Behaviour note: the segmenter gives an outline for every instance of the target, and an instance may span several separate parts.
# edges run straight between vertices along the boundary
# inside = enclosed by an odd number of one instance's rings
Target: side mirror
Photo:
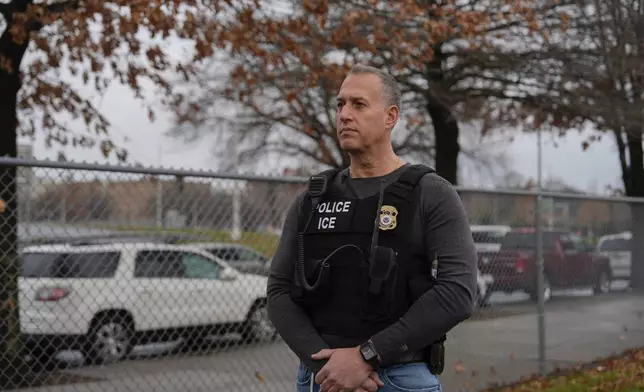
[[[222,270],[220,276],[220,280],[225,281],[233,281],[237,279],[237,271],[232,268],[229,267]]]

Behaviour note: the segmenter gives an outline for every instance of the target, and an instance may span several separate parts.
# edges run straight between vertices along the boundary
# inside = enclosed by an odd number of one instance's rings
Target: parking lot
[[[136,346],[129,356],[110,365],[88,365],[79,351],[62,351],[57,357],[60,361],[58,370],[43,374],[27,391],[240,391],[288,391],[294,389],[298,360],[282,341],[241,344],[236,333],[222,338],[213,338],[197,347],[186,347],[183,340]],[[210,325],[230,316],[232,309],[245,313],[252,301],[243,299],[251,287],[264,289],[266,283],[258,280],[249,285],[241,276],[221,275],[222,270],[203,268],[191,271],[204,274],[199,292],[193,292],[195,285],[186,281],[196,277],[186,270],[175,276],[137,275],[137,251],[171,251],[161,232],[152,231],[153,249],[143,249],[137,239],[115,249],[123,251],[120,267],[109,273],[113,284],[105,287],[88,282],[86,290],[79,285],[77,301],[86,308],[65,308],[61,315],[78,313],[86,323],[99,312],[108,293],[111,299],[154,328],[167,328],[179,323],[201,326]],[[446,391],[466,392],[475,391],[491,383],[511,382],[539,371],[539,343],[537,327],[537,309],[534,299],[526,293],[505,294],[501,290],[493,293],[485,307],[477,309],[471,319],[455,328],[448,336],[446,369],[441,378]],[[546,353],[548,370],[571,366],[644,344],[644,303],[642,295],[631,293],[623,282],[615,282],[611,292],[595,292],[591,289],[554,290],[546,305]],[[29,230],[22,228],[20,237],[24,239],[36,237],[60,237],[76,240],[81,237],[123,235],[116,231],[38,223]],[[67,332],[71,330],[88,331],[88,326],[69,319],[62,329],[61,322],[39,324]],[[216,280],[240,288],[234,296],[222,296],[215,293]],[[263,234],[248,242],[254,247],[268,253],[269,236]],[[149,287],[155,289],[155,296],[138,291],[147,278]],[[40,287],[42,277],[31,276],[33,288]],[[89,246],[85,251],[97,253],[104,250]],[[575,271],[570,269],[571,274],[561,276],[571,281]],[[58,254],[61,250],[50,248],[48,254]],[[193,331],[179,335],[194,338]],[[88,277],[81,274],[74,280],[81,281]],[[521,259],[512,262],[518,269]],[[230,247],[230,242],[216,245]],[[220,260],[227,260],[225,255],[217,256]],[[214,300],[223,298],[223,302],[215,304]],[[36,314],[45,307],[33,309]],[[193,267],[198,260],[190,259]]]
[[[27,389],[31,391],[182,391],[286,391],[293,390],[298,361],[283,342],[240,345],[233,334],[196,349],[182,347],[181,342],[137,347],[128,360],[108,366],[83,366],[82,359],[74,352],[61,352],[60,359],[68,361],[56,376],[49,376],[63,385]],[[457,327],[448,337],[446,370],[441,377],[447,391],[469,391],[492,382],[507,382],[538,372],[538,343],[535,305],[529,301],[519,299],[513,303],[504,298],[493,302],[489,308],[480,310],[467,322]],[[581,291],[556,296],[546,306],[546,326],[548,366],[550,370],[609,355],[626,348],[644,344],[644,296],[625,291],[618,291],[596,298]]]
[[[282,341],[245,344],[240,342],[238,334],[232,333],[227,336],[208,339],[196,347],[188,347],[182,339],[161,344],[137,345],[126,359],[107,365],[88,365],[79,351],[64,351],[58,354],[59,368],[51,373],[42,373],[42,379],[27,391],[182,391],[287,391],[293,389],[298,360]],[[447,391],[470,391],[497,382],[509,382],[538,372],[538,355],[537,306],[528,294],[495,292],[489,299],[488,305],[477,309],[471,319],[454,329],[448,336],[446,370],[440,377]],[[622,349],[644,344],[644,302],[642,296],[630,292],[625,283],[617,281],[609,293],[593,294],[592,289],[576,289],[553,291],[553,296],[546,304],[546,325],[548,370],[574,365],[580,361],[586,361],[612,354]],[[74,233],[74,237],[88,235],[112,235],[112,231],[91,231]],[[50,235],[56,238],[58,229],[54,226],[37,227],[40,233],[50,230]],[[137,283],[133,281],[122,289],[133,290]],[[132,250],[139,246],[132,242],[123,248]],[[198,306],[213,306],[206,302]]]

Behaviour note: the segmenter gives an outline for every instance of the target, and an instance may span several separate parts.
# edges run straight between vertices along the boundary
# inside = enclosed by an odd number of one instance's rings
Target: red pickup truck
[[[592,246],[586,245],[580,237],[567,231],[559,230],[544,230],[542,235],[544,268],[544,301],[550,300],[553,289],[592,288],[595,294],[604,293],[610,291],[611,273],[609,258],[597,254]],[[526,291],[535,302],[537,298],[536,259],[536,231],[532,229],[516,229],[507,233],[504,238],[499,252],[492,254],[485,254],[479,255],[479,270],[484,274],[492,274],[493,282],[488,289],[490,294],[497,291],[508,293],[519,291]]]

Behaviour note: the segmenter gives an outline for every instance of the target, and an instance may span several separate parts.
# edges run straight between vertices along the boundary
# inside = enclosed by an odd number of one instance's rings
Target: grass
[[[644,392],[644,348],[629,350],[620,355],[595,362],[572,371],[562,371],[550,376],[537,378],[492,390],[496,392],[531,392],[535,391],[552,392]]]
[[[109,226],[104,228],[112,230],[164,235],[171,234],[179,234],[200,237],[198,241],[226,242],[243,244],[251,247],[258,251],[271,260],[279,242],[279,236],[275,234],[266,232],[242,232],[239,240],[232,240],[230,231],[192,228],[169,228],[129,226]],[[189,242],[190,240],[184,241]]]

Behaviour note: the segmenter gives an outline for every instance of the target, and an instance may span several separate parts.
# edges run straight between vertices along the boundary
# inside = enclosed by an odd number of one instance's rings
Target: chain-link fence
[[[471,320],[458,326],[451,334],[448,355],[454,365],[446,373],[455,390],[476,390],[490,384],[515,382],[523,378],[573,367],[619,353],[628,348],[644,347],[644,303],[642,294],[632,290],[631,279],[640,276],[636,280],[643,286],[644,246],[639,246],[644,238],[643,223],[644,201],[632,198],[616,198],[589,197],[582,194],[541,193],[539,202],[534,192],[461,190],[460,194],[472,223],[472,231],[478,250],[480,279],[485,291]],[[541,216],[541,226],[537,225],[537,216]],[[544,280],[539,282],[539,270]]]
[[[2,389],[33,388],[50,391],[181,391],[294,391],[298,361],[275,332],[265,312],[266,277],[287,211],[296,195],[306,187],[304,178],[222,176],[211,173],[118,168],[46,162],[0,159],[1,208],[0,225],[3,348],[0,354]],[[541,201],[544,288],[537,290],[536,196],[528,192],[494,192],[459,189],[471,222],[479,257],[478,302],[472,317],[449,333],[443,383],[447,391],[475,390],[496,382],[509,382],[537,372],[587,361],[638,345],[644,346],[644,302],[626,285],[642,259],[637,246],[639,200],[586,199],[579,195],[544,196]],[[545,312],[538,312],[538,291],[543,293]],[[17,178],[13,177],[15,167],[21,167]]]

